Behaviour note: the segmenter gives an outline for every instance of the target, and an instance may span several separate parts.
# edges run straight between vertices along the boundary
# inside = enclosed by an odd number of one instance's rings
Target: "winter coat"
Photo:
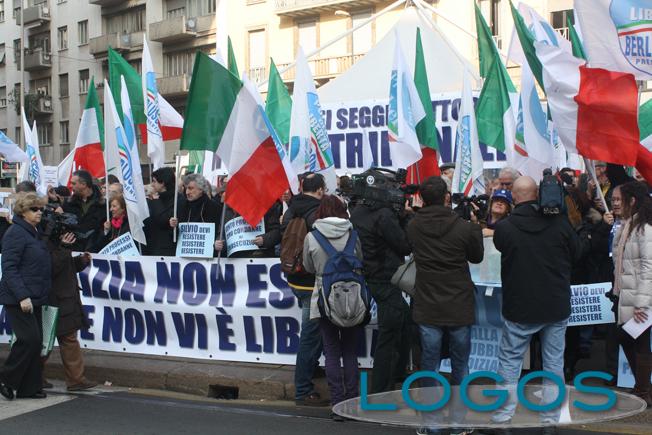
[[[305,269],[309,272],[315,274],[315,285],[311,296],[310,313],[310,319],[317,319],[321,317],[317,303],[319,295],[319,290],[322,285],[322,275],[329,257],[311,232],[305,237],[303,252],[303,264]],[[331,244],[338,251],[342,251],[345,247],[351,233],[352,225],[350,221],[345,219],[334,217],[319,219],[314,222],[313,228],[321,233]],[[360,239],[358,238],[354,252],[359,259],[363,258]]]
[[[483,260],[484,250],[482,231],[481,226],[464,220],[449,207],[435,205],[425,207],[419,210],[408,226],[408,238],[412,247],[417,269],[416,282],[416,291],[413,304],[413,318],[416,323],[434,326],[461,326],[475,324],[475,286],[472,281],[469,269],[468,262],[479,263]]]
[[[365,277],[368,281],[383,282],[389,282],[392,276],[399,266],[404,263],[404,258],[412,252],[405,232],[396,213],[390,209],[385,207],[376,209],[363,205],[359,205],[351,212],[351,221],[361,240],[364,257]]]
[[[308,232],[310,232],[315,221],[315,213],[321,202],[320,200],[309,195],[300,194],[292,198],[288,209],[283,216],[280,229],[281,239],[290,221],[297,216],[305,219]],[[297,290],[313,291],[315,283],[315,275],[307,273],[291,274],[287,276],[287,280],[291,287]]]
[[[504,318],[513,322],[528,324],[553,323],[567,319],[570,315],[570,286],[571,270],[575,262],[582,258],[583,252],[579,239],[565,216],[542,216],[535,201],[518,204],[512,214],[497,224],[493,239],[495,246],[501,253],[501,271],[503,300],[502,311]]]
[[[265,232],[262,236],[263,240],[263,246],[259,249],[243,251],[238,252],[230,256],[230,258],[248,258],[252,257],[259,258],[267,258],[278,257],[275,254],[275,246],[280,243],[281,239],[280,226],[280,222],[282,211],[282,205],[278,200],[266,213],[263,217]],[[225,224],[240,215],[228,206],[225,213]],[[226,243],[222,253],[226,257]]]
[[[590,209],[583,218],[581,225],[576,231],[580,236],[585,233],[589,235],[589,249],[583,259],[574,266],[571,276],[571,284],[575,285],[608,282],[612,282],[613,278],[613,264],[609,254],[609,236],[611,227],[602,221],[602,216],[596,209]]]
[[[119,228],[113,228],[112,224],[107,234],[104,233],[104,228],[98,233],[92,246],[93,252],[99,252],[114,240],[130,231],[129,222],[125,213],[122,224]]]
[[[9,221],[6,217],[0,217],[0,251],[1,253],[2,245],[2,240],[4,236],[4,235],[11,225]]]
[[[617,231],[614,241],[614,264],[619,265],[619,245],[624,242],[624,248],[622,255],[622,268],[621,273],[616,272],[616,281],[614,291],[619,297],[618,310],[618,324],[625,323],[633,317],[634,308],[652,308],[652,225],[645,225],[641,230],[635,229],[629,231],[629,236],[623,234],[628,225],[624,224]]]
[[[92,231],[94,232],[86,239],[78,237],[76,243],[72,246],[72,250],[81,252],[85,251],[94,252],[95,243],[101,235],[103,231],[103,224],[106,220],[106,204],[98,187],[94,185],[92,196],[85,202],[74,194],[62,207],[64,212],[74,214],[78,219],[78,224],[77,233],[84,233]]]
[[[219,232],[222,210],[222,205],[219,203],[210,199],[205,193],[201,197],[193,201],[186,200],[183,208],[179,209],[178,219],[179,223],[213,223],[215,227],[215,241],[219,236]],[[213,256],[218,257],[218,252],[214,250]]]
[[[49,305],[55,306],[59,308],[59,316],[57,327],[56,335],[61,336],[71,334],[83,328],[86,322],[79,293],[77,274],[86,268],[89,263],[84,261],[82,256],[72,257],[72,251],[49,241],[50,252],[52,261],[52,288],[49,297]]]
[[[13,225],[7,230],[3,239],[3,250],[1,261],[2,278],[0,280],[0,305],[17,305],[26,298],[30,298],[34,307],[46,304],[51,286],[51,262],[46,243],[40,239],[40,235],[34,227],[19,216],[14,216]]]
[[[159,199],[148,200],[149,216],[145,221],[145,230],[147,245],[144,249],[147,255],[158,256],[176,256],[176,244],[173,240],[173,229],[169,223],[170,219],[174,216],[174,191],[166,191],[159,194]],[[185,207],[185,198],[179,194],[177,207],[179,211]]]

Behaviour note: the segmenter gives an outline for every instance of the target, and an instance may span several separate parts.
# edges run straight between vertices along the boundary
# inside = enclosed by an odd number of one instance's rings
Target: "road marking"
[[[28,413],[60,404],[74,399],[74,396],[53,394],[44,399],[15,399],[11,401],[4,399],[5,398],[0,399],[0,421]]]

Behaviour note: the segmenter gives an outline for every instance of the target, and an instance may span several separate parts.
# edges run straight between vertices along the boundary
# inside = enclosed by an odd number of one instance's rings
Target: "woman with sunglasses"
[[[0,394],[10,400],[14,398],[14,389],[18,398],[45,398],[46,394],[42,390],[42,370],[41,361],[42,337],[41,306],[47,302],[51,284],[51,261],[46,242],[42,240],[38,229],[42,216],[45,201],[32,192],[18,194],[15,202],[13,223],[4,236],[1,262],[2,274],[0,281],[0,304],[4,305],[9,322],[16,339],[4,364],[0,369]]]

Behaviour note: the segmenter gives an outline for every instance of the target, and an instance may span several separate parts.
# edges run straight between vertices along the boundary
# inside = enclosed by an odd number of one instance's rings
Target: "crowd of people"
[[[329,291],[338,292],[333,280],[335,256],[340,263],[350,265],[355,292],[350,293],[367,305],[364,295],[367,290],[377,305],[378,335],[375,343],[370,393],[390,391],[406,378],[410,353],[414,352],[419,369],[438,372],[441,359],[451,357],[452,383],[457,386],[468,373],[471,348],[471,327],[475,320],[475,290],[468,264],[483,261],[485,240],[490,238],[501,256],[503,330],[498,372],[510,385],[518,382],[524,357],[533,337],[539,337],[542,369],[572,380],[579,360],[590,357],[593,326],[568,327],[571,285],[610,282],[617,323],[606,328],[606,368],[616,376],[618,345],[622,345],[637,383],[631,392],[652,405],[650,378],[652,367],[649,329],[635,340],[620,328],[627,320],[646,321],[652,301],[652,202],[649,185],[619,166],[597,162],[595,177],[566,168],[555,174],[564,195],[560,214],[544,216],[538,201],[539,187],[534,180],[511,168],[503,168],[496,179],[487,180],[487,200],[455,201],[450,189],[454,168],[447,164],[441,168],[441,176],[428,178],[419,185],[418,195],[401,210],[328,191],[324,177],[312,173],[301,175],[301,194],[284,194],[264,216],[264,233],[253,240],[257,248],[235,254],[244,257],[280,257],[283,271],[303,313],[295,373],[295,404],[306,406],[330,406],[359,395],[357,351],[360,330],[368,319],[351,321],[328,303]],[[75,275],[90,263],[91,255],[130,230],[123,190],[117,179],[95,180],[81,169],[72,175],[70,191],[65,185],[50,189],[47,198],[38,197],[31,182],[18,184],[13,219],[0,219],[2,270],[0,297],[17,339],[0,373],[0,393],[6,397],[44,397],[42,369],[47,356],[40,355],[40,305],[59,306],[61,319],[57,332],[69,390],[89,388],[95,384],[85,378],[76,332],[85,325]],[[147,243],[139,248],[143,255],[174,256],[176,251],[173,233],[180,223],[198,222],[215,224],[214,256],[227,256],[222,225],[239,216],[224,201],[224,183],[217,189],[199,174],[184,175],[177,190],[174,170],[165,167],[154,171],[147,189],[149,214],[144,227]],[[415,294],[408,302],[391,278],[411,254],[416,265]],[[73,215],[77,221],[74,232],[55,233],[40,221],[45,208]],[[319,360],[323,352],[330,399],[322,398],[312,382],[320,374]],[[517,404],[511,400],[492,417],[499,423],[510,422]],[[433,379],[424,379],[423,386],[433,386]],[[85,253],[73,258],[72,251]]]

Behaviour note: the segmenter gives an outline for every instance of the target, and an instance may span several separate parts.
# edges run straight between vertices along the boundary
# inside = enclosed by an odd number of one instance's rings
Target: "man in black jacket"
[[[563,364],[566,326],[571,312],[570,285],[572,265],[582,256],[582,249],[578,237],[565,216],[545,216],[540,212],[537,201],[538,187],[531,177],[520,177],[515,181],[512,192],[516,207],[510,216],[497,224],[493,239],[496,247],[501,253],[502,309],[504,320],[499,356],[499,373],[505,380],[504,384],[510,387],[509,401],[491,417],[496,422],[504,423],[510,421],[516,407],[515,386],[518,382],[524,355],[534,334],[540,333],[543,359],[543,370],[564,378]],[[542,413],[542,422],[550,424],[557,421],[560,412]],[[556,388],[544,388],[544,403],[550,403],[556,396]]]
[[[313,274],[302,273],[300,274],[288,274],[287,280],[290,287],[297,298],[299,306],[302,310],[302,319],[300,337],[295,369],[295,401],[296,405],[319,406],[327,405],[329,401],[322,399],[319,394],[315,391],[312,379],[322,352],[322,341],[318,321],[310,319],[310,302],[316,278]],[[315,213],[326,190],[325,178],[320,174],[309,174],[303,179],[302,188],[302,193],[292,198],[288,209],[283,217],[280,230],[282,238],[291,220],[296,217],[305,219],[308,231],[312,231],[312,226],[315,220]]]
[[[176,244],[173,240],[173,228],[170,224],[170,220],[174,215],[175,176],[174,169],[167,167],[162,167],[152,173],[152,181],[151,185],[158,194],[158,199],[148,200],[150,214],[149,218],[145,220],[145,231],[147,240],[147,244],[145,248],[146,255],[165,256],[176,256]],[[178,210],[185,210],[185,197],[177,192],[178,198],[178,202],[177,206]]]
[[[62,207],[64,212],[76,215],[78,219],[77,233],[88,233],[89,237],[77,237],[75,244],[70,248],[74,251],[85,252],[97,252],[91,249],[92,242],[96,233],[103,231],[103,225],[107,218],[107,214],[106,205],[102,196],[99,188],[93,184],[91,174],[84,170],[79,170],[74,172],[71,178],[71,185],[73,194],[69,201],[65,202]]]
[[[408,360],[410,345],[409,333],[410,310],[402,295],[401,291],[391,284],[391,278],[400,265],[404,263],[404,258],[412,252],[407,236],[396,212],[387,207],[373,207],[362,204],[357,206],[351,214],[351,221],[359,235],[362,246],[365,279],[377,306],[378,330],[372,374],[372,393],[393,390],[395,383],[403,380]]]

